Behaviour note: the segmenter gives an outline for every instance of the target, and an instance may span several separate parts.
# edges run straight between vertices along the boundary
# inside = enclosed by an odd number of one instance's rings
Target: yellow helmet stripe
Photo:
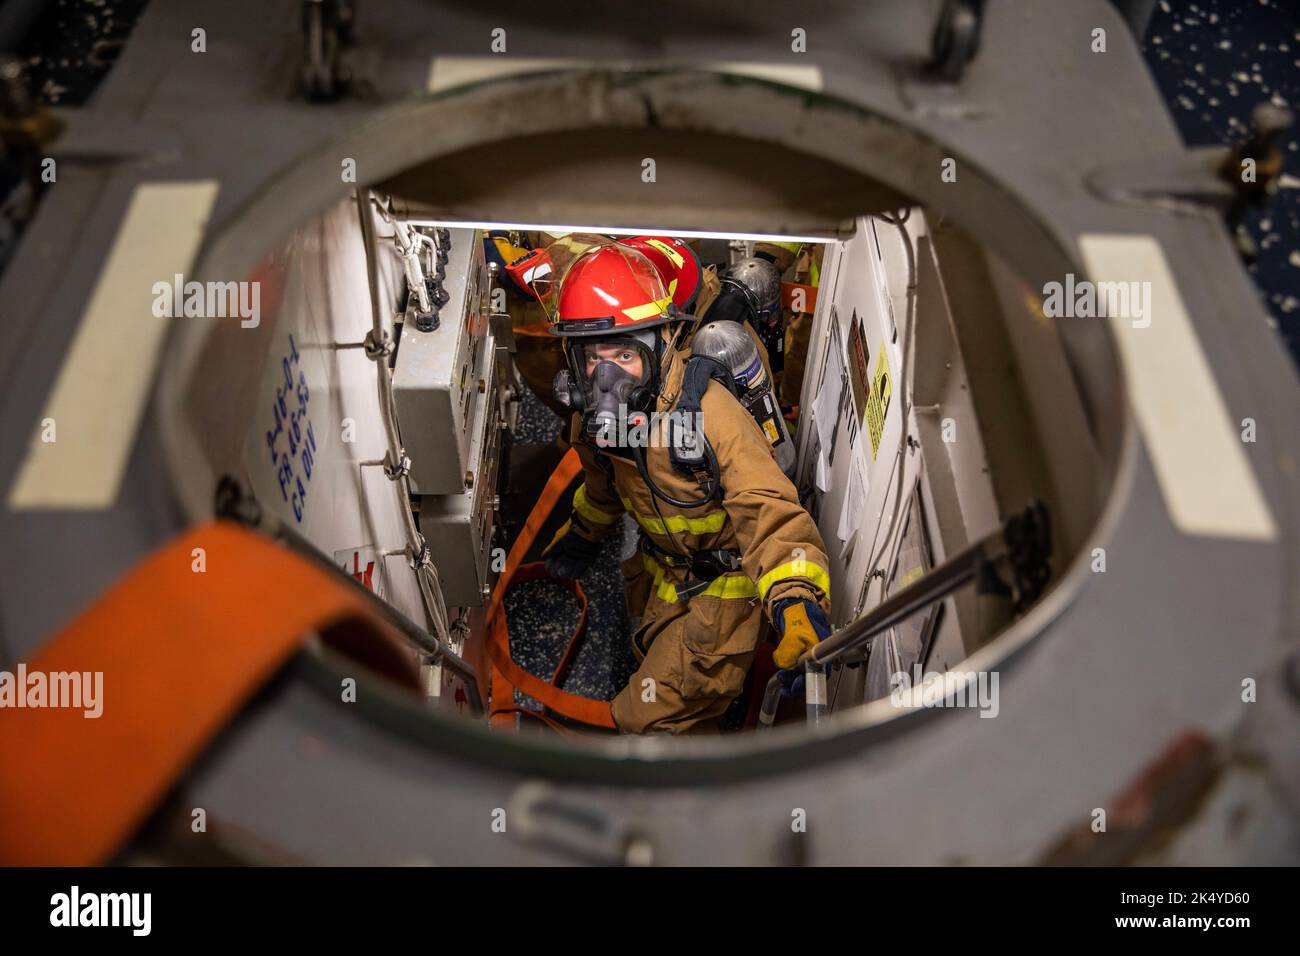
[[[660,315],[666,312],[668,307],[672,300],[671,295],[663,299],[624,309],[624,313],[631,321],[637,321]]]
[[[651,239],[645,243],[657,249],[668,257],[678,269],[684,264],[684,258],[671,246],[659,240]]]

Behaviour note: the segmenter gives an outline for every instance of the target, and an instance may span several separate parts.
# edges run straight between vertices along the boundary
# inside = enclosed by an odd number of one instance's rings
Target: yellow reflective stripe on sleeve
[[[662,535],[673,533],[713,534],[721,530],[727,519],[726,511],[722,510],[710,512],[703,517],[696,518],[678,515],[674,515],[662,520],[656,516],[643,514],[636,512],[629,498],[623,497],[622,501],[627,512],[633,515],[640,526],[649,532]]]
[[[575,492],[573,499],[573,510],[583,518],[596,524],[606,525],[616,521],[619,515],[609,513],[599,509],[590,503],[587,497],[584,482]]]
[[[805,559],[786,563],[776,567],[762,576],[758,582],[758,593],[764,600],[772,587],[781,580],[794,577],[805,578],[821,589],[825,595],[830,596],[830,580],[827,571],[818,565]]]
[[[752,599],[758,595],[757,589],[751,580],[741,572],[733,572],[717,577],[699,596],[710,596],[722,599]],[[653,586],[657,597],[666,603],[675,604],[679,601],[675,583],[667,580],[663,566],[649,555],[642,554],[643,565],[653,577]]]
[[[636,321],[653,317],[665,313],[672,300],[671,295],[661,300],[649,302],[643,305],[627,308],[622,310],[629,320]]]

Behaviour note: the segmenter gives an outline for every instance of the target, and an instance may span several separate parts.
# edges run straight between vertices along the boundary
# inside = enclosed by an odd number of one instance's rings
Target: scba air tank
[[[742,325],[733,321],[723,320],[711,323],[698,330],[692,339],[692,354],[713,358],[729,369],[736,383],[739,400],[756,421],[774,450],[777,461],[785,474],[793,480],[796,460],[796,451],[773,391],[772,384],[761,361],[755,340]]]

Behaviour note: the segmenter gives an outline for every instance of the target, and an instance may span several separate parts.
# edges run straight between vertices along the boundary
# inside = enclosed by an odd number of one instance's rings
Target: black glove
[[[601,544],[581,537],[567,522],[544,553],[544,563],[549,574],[553,577],[561,579],[578,579],[585,573],[600,553]]]

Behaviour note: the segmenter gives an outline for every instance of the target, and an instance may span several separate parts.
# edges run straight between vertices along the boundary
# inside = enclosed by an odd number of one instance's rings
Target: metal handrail
[[[827,711],[824,693],[817,693],[827,665],[864,645],[869,640],[978,578],[982,587],[1011,595],[1018,611],[1038,597],[1046,582],[1051,544],[1049,516],[1043,504],[1032,501],[1024,511],[1010,517],[1001,527],[972,544],[806,652],[794,667],[804,666],[806,685],[814,690],[806,695],[806,709],[809,723],[818,723]],[[765,730],[772,725],[781,690],[781,670],[771,677],[765,689],[758,727]],[[1010,583],[1002,582],[996,570],[999,565],[1008,566]]]

